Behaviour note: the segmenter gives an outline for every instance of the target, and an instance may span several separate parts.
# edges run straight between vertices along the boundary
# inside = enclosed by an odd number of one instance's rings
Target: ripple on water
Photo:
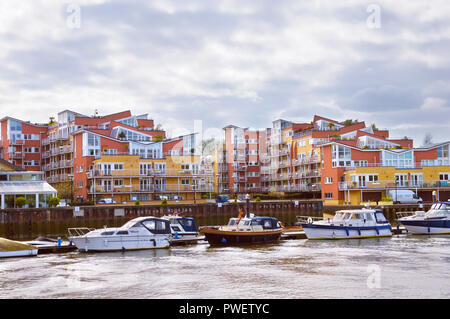
[[[391,238],[359,240],[325,241],[291,240],[274,245],[251,247],[227,247],[211,248],[207,244],[156,250],[94,254],[73,252],[67,254],[49,255],[20,259],[0,260],[0,297],[7,298],[303,298],[448,298],[450,294],[450,237],[395,236]],[[369,265],[380,266],[381,288],[371,290],[367,284]]]

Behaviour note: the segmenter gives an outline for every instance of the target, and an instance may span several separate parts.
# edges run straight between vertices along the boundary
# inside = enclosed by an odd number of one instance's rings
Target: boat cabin
[[[332,220],[333,223],[342,223],[357,222],[361,222],[365,223],[368,222],[372,222],[378,224],[383,224],[388,222],[381,210],[371,210],[367,209],[365,210],[347,210],[337,211],[335,215]]]
[[[139,217],[141,218],[136,218],[129,221],[117,230],[116,235],[126,235],[129,233],[133,233],[133,228],[143,227],[149,231],[154,234],[171,234],[170,226],[170,222],[167,220],[159,218]]]
[[[281,226],[276,218],[268,217],[253,217],[249,218],[230,218],[229,222],[227,226],[236,226],[234,225],[243,226],[260,226],[264,229],[276,229],[281,228]]]
[[[430,209],[426,214],[427,219],[428,218],[435,218],[446,217],[450,217],[450,202],[440,202],[432,205]]]
[[[195,219],[191,217],[171,216],[169,217],[168,218],[169,222],[171,225],[172,231],[177,232],[185,231],[186,232],[198,232],[198,229],[196,224],[194,220]]]

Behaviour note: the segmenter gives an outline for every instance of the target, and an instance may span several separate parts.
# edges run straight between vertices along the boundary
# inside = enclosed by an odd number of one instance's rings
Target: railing
[[[375,189],[388,189],[386,188],[395,189],[405,189],[418,188],[422,189],[439,188],[450,188],[450,181],[427,180],[423,181],[409,181],[397,182],[394,180],[382,180],[375,182],[368,182],[370,181],[362,182],[357,181],[353,182],[339,182],[339,190],[346,190]]]
[[[300,159],[293,160],[293,165],[295,166],[308,164],[315,163],[320,163],[320,157],[316,156],[311,156],[313,157],[309,157]]]
[[[87,173],[88,178],[115,177],[162,177],[160,176],[169,177],[192,177],[213,177],[213,170],[200,169],[197,173],[191,170],[173,169],[158,170],[152,169],[141,170],[137,168],[135,169],[113,170],[108,171],[102,170],[94,170]]]
[[[175,192],[214,192],[214,185],[198,185],[194,188],[192,185],[178,184],[167,184],[163,186],[159,185],[152,185],[142,186],[138,184],[134,184],[130,185],[125,185],[108,187],[102,186],[95,186],[95,190],[92,186],[87,192],[91,194],[114,193],[137,193],[150,192],[154,193]]]
[[[401,164],[395,165],[386,165],[382,163],[369,163],[362,165],[358,165],[344,166],[345,170],[354,170],[359,168],[370,167],[394,167],[397,169],[420,169],[426,167],[446,166],[450,166],[450,162],[448,163],[438,163],[437,160],[433,160],[437,162],[437,163],[424,165],[420,162],[418,162],[407,164],[399,165]]]
[[[278,192],[307,192],[320,191],[321,189],[321,185],[317,183],[315,184],[306,185],[304,184],[296,184],[284,185],[280,185],[265,187],[262,188],[262,191],[267,192],[275,191]]]
[[[73,180],[73,176],[68,174],[57,174],[59,175],[54,175],[46,178],[46,181],[50,183],[66,182],[71,181]]]
[[[9,156],[14,159],[23,159],[25,156],[24,152],[9,152]]]

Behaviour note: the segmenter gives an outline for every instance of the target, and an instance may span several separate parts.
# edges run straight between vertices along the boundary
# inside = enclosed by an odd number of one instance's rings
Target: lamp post
[[[193,177],[193,183],[192,187],[193,185],[194,195],[194,204],[196,204],[196,179],[194,174]]]
[[[245,217],[250,218],[250,198],[249,194],[246,194],[245,198],[246,200],[246,208],[247,212],[246,214],[247,216]]]

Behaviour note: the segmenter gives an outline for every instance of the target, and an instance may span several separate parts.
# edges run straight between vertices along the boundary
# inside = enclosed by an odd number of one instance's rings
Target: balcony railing
[[[293,164],[294,166],[303,165],[314,163],[320,163],[320,157],[316,156],[311,156],[313,157],[308,157],[300,159],[293,160]]]
[[[308,185],[304,184],[300,184],[280,185],[265,187],[263,187],[262,190],[264,192],[269,192],[273,191],[280,192],[317,192],[321,190],[321,186],[318,182],[317,183]]]
[[[114,193],[150,193],[181,192],[214,192],[214,185],[199,185],[195,186],[195,190],[192,185],[178,184],[154,185],[148,185],[130,184],[132,185],[108,186],[99,186],[91,187],[88,192],[91,194]]]
[[[441,188],[450,188],[450,181],[431,180],[417,181],[403,181],[401,182],[393,180],[381,180],[376,182],[368,182],[370,181],[362,182],[339,182],[339,190],[346,190],[377,189],[413,189],[418,188],[422,189]]]
[[[72,181],[73,179],[73,175],[67,174],[58,174],[46,178],[46,181],[50,183],[67,182]]]
[[[24,152],[10,152],[9,155],[12,159],[23,159],[25,156]]]
[[[213,171],[206,169],[201,169],[195,172],[191,170],[173,169],[158,170],[154,169],[144,169],[146,170],[136,169],[112,170],[100,170],[96,170],[90,171],[87,174],[88,178],[115,177],[174,177],[192,177],[190,178],[199,177],[197,178],[206,177],[213,177]]]

